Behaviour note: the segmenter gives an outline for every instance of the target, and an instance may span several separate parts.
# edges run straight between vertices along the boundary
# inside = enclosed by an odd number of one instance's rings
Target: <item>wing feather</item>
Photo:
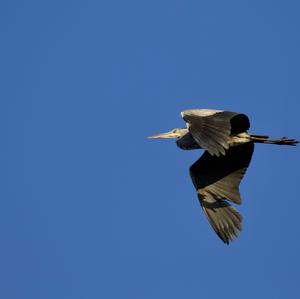
[[[212,155],[220,156],[220,154],[225,155],[225,149],[229,149],[229,139],[231,134],[237,134],[245,131],[249,129],[250,125],[248,117],[244,114],[219,110],[197,109],[192,110],[186,110],[181,113],[183,118],[186,122],[190,132],[195,140],[199,145],[200,147],[205,149]]]
[[[225,156],[216,157],[211,155],[207,150],[190,168],[190,174],[194,185],[196,189],[201,206],[207,217],[209,222],[219,237],[227,244],[237,236],[242,227],[241,223],[242,217],[237,210],[227,202],[230,201],[240,205],[241,199],[239,188],[240,183],[250,163],[254,149],[254,144],[250,142],[237,146],[231,147],[226,151]]]

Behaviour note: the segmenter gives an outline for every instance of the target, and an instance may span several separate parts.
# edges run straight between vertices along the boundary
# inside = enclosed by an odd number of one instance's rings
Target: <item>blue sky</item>
[[[244,228],[239,238],[229,246],[224,245],[214,234],[201,211],[187,169],[202,153],[198,151],[181,151],[170,141],[147,140],[146,136],[184,126],[179,111],[191,108],[214,108],[247,113],[251,120],[251,132],[279,137],[286,136],[299,139],[300,68],[299,1],[180,1],[176,0],[144,1],[29,1],[1,1],[0,8],[1,55],[0,62],[1,183],[0,218],[1,243],[0,250],[0,297],[8,299],[71,299],[102,298],[106,299],[225,298],[295,298],[299,293],[300,260],[299,185],[299,148],[258,145],[248,172],[241,185],[243,205],[239,208],[244,217]]]

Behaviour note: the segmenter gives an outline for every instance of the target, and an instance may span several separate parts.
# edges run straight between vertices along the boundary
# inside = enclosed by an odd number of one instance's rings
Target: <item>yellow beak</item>
[[[172,132],[163,133],[147,137],[148,138],[154,139],[163,138],[177,138],[178,136],[178,134],[174,133],[171,131]]]

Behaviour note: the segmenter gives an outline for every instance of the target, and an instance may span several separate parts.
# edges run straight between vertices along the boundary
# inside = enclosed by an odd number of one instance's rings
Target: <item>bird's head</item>
[[[188,131],[188,129],[186,128],[176,128],[168,132],[155,135],[147,137],[150,138],[156,139],[159,138],[179,138],[186,134]]]

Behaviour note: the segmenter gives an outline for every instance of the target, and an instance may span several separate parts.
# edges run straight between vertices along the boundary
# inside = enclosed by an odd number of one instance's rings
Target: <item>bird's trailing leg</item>
[[[289,139],[288,137],[284,137],[277,139],[270,139],[268,136],[256,135],[251,134],[250,136],[252,141],[256,142],[257,143],[273,144],[282,145],[290,145],[294,146],[298,143],[300,143],[297,140],[293,139]]]

